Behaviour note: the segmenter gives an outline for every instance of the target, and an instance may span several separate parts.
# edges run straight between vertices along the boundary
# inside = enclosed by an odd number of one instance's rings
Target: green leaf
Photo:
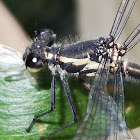
[[[29,133],[26,132],[26,130],[33,119],[34,115],[41,113],[50,109],[51,97],[51,72],[45,69],[36,77],[35,84],[30,83],[31,79],[32,81],[31,77],[27,78],[24,74],[25,74],[25,68],[23,69],[22,55],[14,50],[8,47],[4,46],[0,46],[0,54],[0,112],[0,139],[5,140],[20,140],[24,139],[28,140],[38,140],[42,136],[46,135],[52,132],[73,121],[73,118],[68,101],[62,86],[60,82],[59,77],[57,77],[56,96],[56,107],[54,111],[40,118],[34,125]],[[72,80],[70,87],[76,108],[78,111],[82,106],[82,110],[78,114],[79,118],[79,122],[82,118],[84,114],[87,100],[87,95],[85,88],[80,84],[73,79]],[[48,139],[72,139],[72,138],[79,124],[78,122],[72,126],[68,128]]]
[[[140,116],[140,82],[138,81],[133,81],[132,79],[131,83],[129,80],[129,82],[125,82],[125,102],[126,118],[127,122],[129,127],[132,129],[139,127],[140,127],[140,118],[139,120]]]

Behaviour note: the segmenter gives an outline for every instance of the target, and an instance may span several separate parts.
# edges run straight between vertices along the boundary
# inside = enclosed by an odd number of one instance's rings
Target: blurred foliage
[[[75,22],[75,9],[74,0],[25,0],[21,1],[17,0],[3,0],[3,1],[7,6],[9,9],[17,19],[17,20],[23,27],[28,34],[32,37],[35,35],[34,31],[46,28],[49,28],[53,30],[57,35],[59,37],[71,35],[76,35]]]
[[[139,98],[140,100],[140,83],[139,81],[135,81],[134,83],[133,79],[131,82],[125,81],[125,87],[124,85],[125,89],[124,87],[125,91],[125,106],[126,114],[126,118],[128,125],[131,129],[138,127],[140,127],[140,102]]]

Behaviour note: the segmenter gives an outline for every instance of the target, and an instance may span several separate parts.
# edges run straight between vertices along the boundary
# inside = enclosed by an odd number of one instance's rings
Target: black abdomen
[[[93,55],[98,47],[99,45],[99,40],[88,40],[90,41],[86,41],[77,43],[67,46],[61,50],[63,51],[60,52],[60,56],[63,56],[69,58],[76,58],[78,59],[83,58],[87,58],[87,53],[90,53],[88,54]]]
[[[94,62],[98,63],[98,56],[96,52],[98,51],[99,44],[99,40],[89,40],[91,41],[87,41],[74,44],[68,46],[64,48],[61,48],[61,50],[59,54],[59,64],[62,70],[66,70],[69,73],[76,73],[80,72],[90,63]]]

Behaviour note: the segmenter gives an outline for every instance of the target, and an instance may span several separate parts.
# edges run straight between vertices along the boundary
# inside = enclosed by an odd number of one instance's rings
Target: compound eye
[[[38,39],[42,41],[44,41],[45,44],[50,47],[54,44],[56,36],[53,32],[53,31],[49,29],[47,29],[43,30],[38,36]]]
[[[25,61],[26,68],[29,72],[33,73],[37,73],[38,72],[43,68],[44,64],[41,58],[36,54],[31,53],[27,56],[26,63]]]

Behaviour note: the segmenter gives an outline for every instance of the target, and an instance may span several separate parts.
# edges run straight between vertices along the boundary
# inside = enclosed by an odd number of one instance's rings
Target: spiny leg
[[[34,116],[33,120],[32,121],[28,128],[26,130],[28,133],[30,131],[34,124],[37,119],[51,112],[55,109],[55,80],[56,82],[55,76],[56,75],[52,74],[52,78],[51,87],[51,109],[44,112],[40,114]]]
[[[67,82],[65,76],[61,75],[60,76],[61,80],[66,94],[71,108],[73,116],[73,122],[70,123],[55,131],[45,136],[41,137],[41,140],[43,140],[48,137],[53,135],[61,131],[66,128],[70,127],[72,125],[78,120],[78,116],[76,111],[74,105],[70,90],[69,89],[68,83]]]

